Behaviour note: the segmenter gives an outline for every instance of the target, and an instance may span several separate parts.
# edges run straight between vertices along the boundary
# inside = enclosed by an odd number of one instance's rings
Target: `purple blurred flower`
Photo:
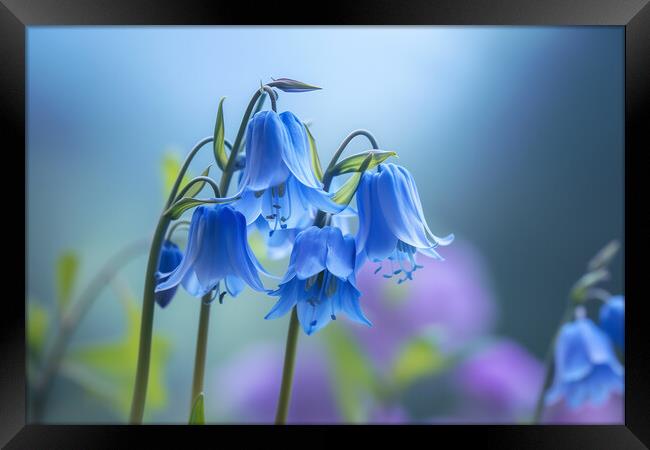
[[[385,407],[377,406],[371,410],[368,423],[373,424],[395,425],[398,424],[406,424],[410,422],[409,417],[405,410],[400,406],[387,406]]]
[[[458,389],[461,399],[457,416],[462,421],[485,423],[509,423],[529,419],[532,414],[543,383],[544,369],[542,363],[519,345],[509,340],[501,340],[492,344],[472,355],[455,368],[452,377]]]
[[[541,423],[552,424],[624,424],[624,399],[622,395],[618,394],[614,394],[609,397],[607,402],[600,406],[594,406],[588,403],[576,409],[572,409],[563,401],[546,408],[543,414]]]
[[[407,340],[431,327],[435,327],[440,334],[442,349],[452,350],[491,330],[495,317],[495,305],[482,260],[476,250],[469,243],[457,241],[454,246],[448,247],[444,264],[425,257],[421,262],[424,267],[420,276],[407,283],[397,286],[394,282],[374,275],[374,265],[366,264],[357,274],[357,283],[362,295],[361,299],[367,316],[373,324],[373,328],[354,327],[353,331],[364,347],[378,364],[385,367],[390,364],[399,349]]]
[[[216,396],[206,396],[207,401],[214,397],[215,402],[212,406],[222,414],[227,414],[227,421],[239,423],[273,423],[277,404],[282,373],[283,353],[281,346],[268,344],[257,344],[239,353],[224,367],[220,367],[212,385]],[[291,401],[288,417],[288,423],[334,423],[341,422],[328,366],[328,360],[324,350],[313,343],[305,341],[300,346],[296,360]]]

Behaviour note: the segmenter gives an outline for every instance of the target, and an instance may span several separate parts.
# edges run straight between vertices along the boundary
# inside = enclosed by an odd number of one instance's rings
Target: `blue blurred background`
[[[348,132],[362,127],[373,131],[382,149],[398,151],[399,163],[407,167],[416,179],[430,227],[439,235],[455,232],[460,247],[470,249],[472,265],[479,265],[482,305],[488,323],[480,331],[515,342],[534,359],[542,359],[566,303],[567,292],[595,252],[614,237],[623,240],[624,128],[624,31],[622,27],[284,27],[28,27],[27,40],[27,112],[28,298],[55,314],[56,261],[62,251],[76,251],[80,260],[77,290],[85,285],[111,254],[130,242],[151,235],[165,198],[160,162],[171,154],[181,159],[196,141],[213,133],[218,101],[225,95],[226,136],[233,140],[248,101],[260,82],[283,76],[322,86],[324,90],[302,94],[280,93],[279,110],[289,110],[309,121],[325,164]],[[248,292],[212,310],[206,395],[214,400],[206,406],[213,420],[243,420],[223,412],[219,379],[230,369],[222,367],[262,341],[280,354],[288,320],[263,321],[274,300]],[[186,422],[199,303],[182,292],[165,310],[156,309],[155,327],[169,341],[169,358],[164,377],[165,399],[147,418],[160,422]],[[115,422],[125,418],[62,377],[56,382],[45,419],[54,422]],[[118,338],[125,331],[124,311],[112,290],[106,289],[73,337],[72,346]],[[145,255],[124,266],[123,279],[140,302]],[[619,257],[612,267],[611,291],[623,293],[623,259]],[[212,161],[207,148],[191,166],[195,175]],[[356,139],[347,152],[367,151],[367,143]],[[300,336],[304,350],[324,338]]]

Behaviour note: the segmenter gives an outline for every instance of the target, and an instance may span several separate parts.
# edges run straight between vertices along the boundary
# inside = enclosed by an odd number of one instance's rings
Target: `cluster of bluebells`
[[[239,198],[230,204],[204,204],[195,208],[190,224],[187,247],[184,253],[170,241],[162,247],[157,279],[156,300],[162,308],[169,303],[179,285],[194,297],[204,297],[212,291],[222,299],[226,292],[234,297],[246,286],[279,298],[265,318],[270,319],[280,317],[295,308],[304,333],[312,334],[343,313],[350,319],[371,326],[360,307],[361,294],[356,284],[356,274],[366,262],[376,262],[385,277],[399,276],[398,283],[412,278],[414,272],[422,266],[417,263],[417,253],[442,260],[435,248],[452,243],[453,235],[442,238],[433,235],[427,225],[413,177],[405,168],[390,163],[378,165],[362,173],[356,192],[357,210],[337,202],[333,193],[328,192],[313,167],[309,137],[303,122],[290,112],[260,111],[251,118],[246,129],[245,157],[239,177]],[[253,230],[263,231],[270,256],[281,256],[291,252],[289,265],[276,290],[267,289],[260,280],[259,273],[267,275],[249,247],[246,234]],[[344,224],[353,215],[358,216],[359,230],[354,237]]]
[[[622,395],[624,390],[624,368],[619,359],[616,350],[622,354],[624,350],[624,296],[612,296],[605,300],[599,310],[598,324],[587,317],[582,306],[578,308],[575,320],[565,324],[560,328],[555,345],[554,381],[544,398],[549,407],[564,399],[569,408],[575,409],[584,405],[599,407],[605,404],[612,394]]]

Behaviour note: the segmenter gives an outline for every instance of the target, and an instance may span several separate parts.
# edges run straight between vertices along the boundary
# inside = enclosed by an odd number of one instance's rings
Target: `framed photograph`
[[[8,448],[129,448],[137,438],[166,442],[174,435],[193,440],[254,427],[256,432],[357,433],[416,433],[419,437],[501,448],[642,449],[650,445],[649,352],[642,281],[648,247],[645,193],[650,67],[650,8],[647,1],[393,1],[326,2],[311,13],[301,4],[236,5],[223,2],[1,0],[1,109],[5,118],[5,156],[25,155],[5,164],[5,173],[25,175],[5,184],[7,193],[24,182],[24,248],[24,292],[5,296],[2,348],[0,442]],[[17,194],[6,195],[7,241],[13,243],[20,201]]]

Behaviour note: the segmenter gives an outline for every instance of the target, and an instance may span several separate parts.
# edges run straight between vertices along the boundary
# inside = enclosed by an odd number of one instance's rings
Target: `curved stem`
[[[200,313],[195,357],[195,361],[191,396],[190,403],[190,412],[197,396],[203,391],[206,356],[207,348],[210,310],[211,297],[211,293],[207,293],[202,299]]]
[[[212,188],[216,198],[221,198],[220,190],[218,186],[215,181],[211,178],[206,176],[197,176],[188,182],[178,194],[175,199],[176,202],[181,199],[187,192],[191,187],[193,185],[200,182],[204,182],[209,184]]]
[[[324,190],[328,191],[333,177],[332,173],[341,155],[345,149],[354,138],[358,136],[365,136],[370,142],[373,149],[378,149],[378,145],[376,140],[372,134],[368,131],[363,129],[359,129],[350,133],[343,141],[333,156],[326,170],[323,178]]]
[[[296,308],[294,305],[291,315],[286,344],[285,355],[281,387],[275,419],[275,424],[285,424],[286,422],[290,400],[292,383],[296,353],[297,341],[299,325]]]
[[[553,356],[556,343],[561,327],[566,323],[571,320],[574,309],[574,302],[569,302],[555,333],[547,350],[544,363],[545,369],[545,374],[543,384],[539,395],[536,404],[533,417],[533,424],[539,424],[541,419],[544,407],[544,394],[549,387],[551,382],[551,377],[554,370],[554,365]]]
[[[209,136],[200,140],[190,151],[186,157],[181,168],[172,188],[165,208],[166,209],[172,204],[175,198],[183,178],[188,169],[191,162],[197,153],[202,147],[208,143],[212,142],[215,138],[213,136]]]
[[[138,424],[142,422],[146,396],[150,363],[155,297],[155,274],[158,264],[162,242],[170,222],[170,216],[163,214],[173,203],[183,178],[191,162],[200,149],[205,145],[215,139],[212,135],[200,140],[188,153],[171,190],[163,212],[159,218],[151,244],[145,277],[138,356],[134,390],[130,418],[131,423]]]
[[[34,385],[33,410],[32,414],[33,420],[38,421],[43,413],[53,378],[58,371],[70,339],[77,327],[99,295],[107,285],[126,264],[134,258],[144,253],[147,247],[148,240],[142,239],[132,243],[120,250],[110,258],[89,283],[62,321],[57,334],[54,339],[51,349],[43,365],[40,376]]]
[[[155,300],[154,292],[155,286],[155,272],[157,268],[163,238],[170,222],[170,216],[163,214],[172,204],[177,194],[181,182],[192,160],[200,148],[214,140],[214,136],[209,136],[199,141],[189,152],[181,168],[170,193],[168,200],[158,221],[151,245],[145,277],[139,347],[138,354],[138,360],[130,419],[131,423],[138,424],[142,422],[147,389],[150,362]],[[232,147],[226,167],[223,171],[219,191],[226,194],[229,186],[236,160],[247,123],[257,100],[264,91],[257,89],[250,101],[243,118],[235,141]]]
[[[190,221],[186,220],[180,220],[173,224],[170,228],[165,239],[166,240],[171,240],[171,236],[172,237],[174,232],[181,226],[186,225],[190,225],[191,223]]]
[[[145,277],[140,333],[137,366],[133,397],[130,418],[130,423],[137,424],[142,423],[147,390],[151,351],[155,297],[155,273],[157,269],[163,237],[170,222],[169,216],[162,214],[159,219],[151,244]]]
[[[276,94],[271,87],[270,87],[266,85],[262,86],[262,88],[266,93],[268,93],[269,97],[271,100],[271,107],[274,112],[277,112]]]

